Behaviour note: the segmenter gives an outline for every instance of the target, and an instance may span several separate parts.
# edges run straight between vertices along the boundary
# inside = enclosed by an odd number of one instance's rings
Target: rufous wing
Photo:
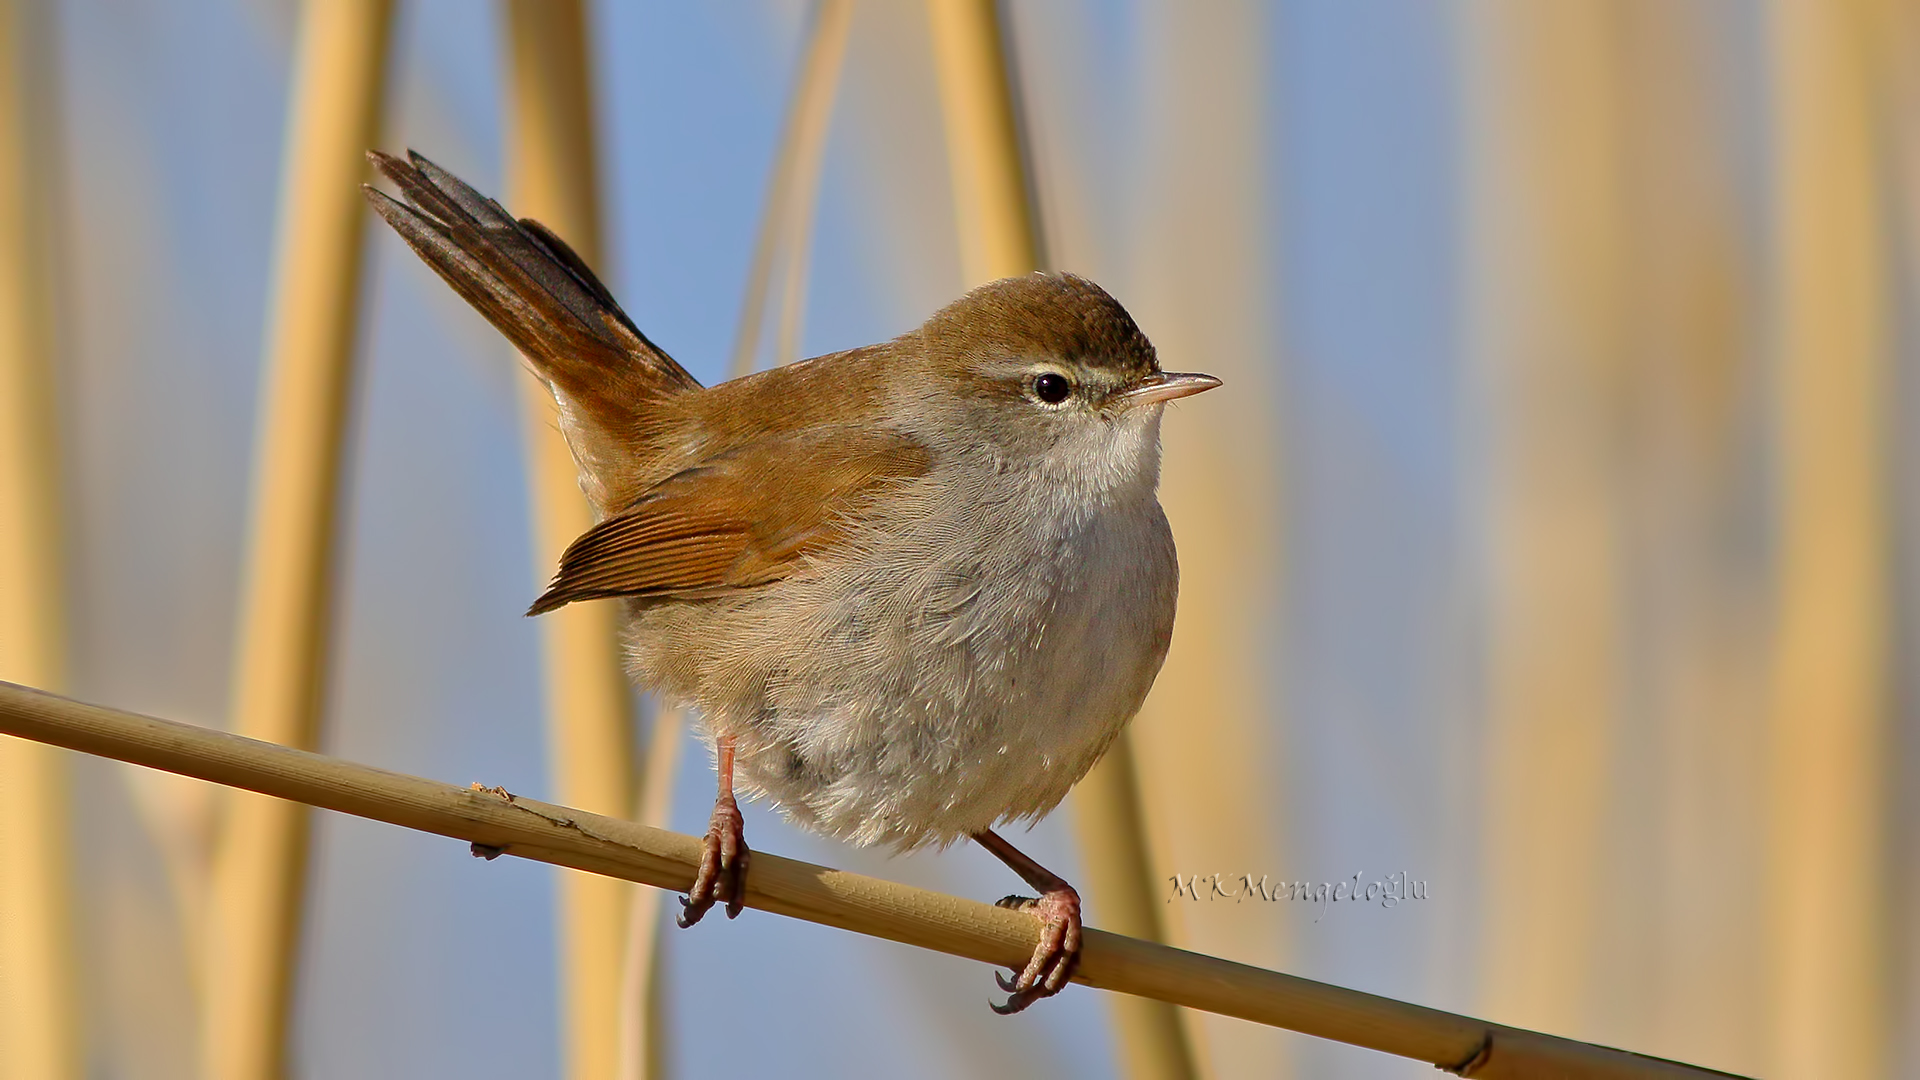
[[[619,596],[705,598],[767,584],[793,574],[807,556],[825,551],[840,541],[887,486],[910,481],[926,473],[931,459],[922,444],[899,432],[837,426],[804,430],[752,441],[689,467],[649,489],[626,510],[597,525],[568,546],[555,579],[527,614],[540,614],[577,600]]]

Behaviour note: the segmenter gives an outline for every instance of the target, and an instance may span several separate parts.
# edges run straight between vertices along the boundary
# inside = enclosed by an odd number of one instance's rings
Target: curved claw
[[[1030,992],[1026,995],[1016,994],[1010,997],[1006,1003],[1000,1004],[989,1002],[990,1009],[997,1015],[1008,1016],[1022,1012],[1030,1004],[1033,999]]]
[[[711,897],[703,899],[690,895],[678,897],[684,909],[675,918],[676,925],[683,930],[699,922],[712,905]]]
[[[676,918],[676,924],[683,929],[696,924],[719,901],[724,899],[728,918],[736,918],[744,906],[746,872],[751,854],[744,839],[743,818],[732,796],[725,796],[716,802],[708,831],[703,839],[702,859],[694,882],[687,895],[681,898],[683,910]]]

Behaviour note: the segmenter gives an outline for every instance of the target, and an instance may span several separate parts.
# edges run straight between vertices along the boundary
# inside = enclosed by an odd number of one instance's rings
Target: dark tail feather
[[[639,331],[582,259],[547,228],[531,220],[517,221],[495,202],[415,152],[405,160],[376,151],[368,154],[376,168],[399,187],[404,203],[368,186],[365,194],[376,211],[460,294],[527,355],[541,376],[554,384],[602,430],[619,430],[652,401],[700,387],[697,381]]]

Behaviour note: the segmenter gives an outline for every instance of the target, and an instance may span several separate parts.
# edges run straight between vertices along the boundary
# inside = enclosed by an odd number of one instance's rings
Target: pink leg
[[[1013,981],[995,973],[1000,987],[1011,995],[1006,1003],[992,1006],[995,1012],[1005,1016],[1025,1010],[1034,1000],[1055,995],[1071,980],[1080,958],[1082,931],[1080,898],[1072,886],[1037,863],[990,830],[983,830],[972,838],[1006,864],[1042,895],[1037,898],[1010,896],[1000,900],[996,906],[1030,911],[1043,925],[1032,959]]]
[[[728,734],[717,740],[718,791],[704,845],[700,867],[688,895],[682,899],[683,909],[677,919],[678,926],[685,928],[697,923],[718,900],[725,900],[727,917],[734,918],[742,911],[750,852],[744,839],[743,819],[733,793],[734,737]]]

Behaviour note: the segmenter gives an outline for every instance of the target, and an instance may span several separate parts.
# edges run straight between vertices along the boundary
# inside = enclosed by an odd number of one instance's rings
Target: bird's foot
[[[736,918],[744,905],[746,875],[751,853],[744,839],[743,817],[735,800],[729,795],[717,800],[704,841],[701,862],[694,882],[687,895],[682,898],[683,910],[676,918],[681,929],[695,925],[718,901],[725,900],[727,918]]]
[[[1063,882],[1059,887],[1045,891],[1038,899],[1009,895],[995,906],[1031,912],[1043,925],[1033,956],[1023,971],[1011,980],[996,971],[996,982],[1011,996],[1005,1003],[990,1006],[1000,1015],[1009,1015],[1023,1011],[1035,1000],[1055,995],[1070,981],[1079,964],[1082,935],[1081,902],[1077,892]]]

